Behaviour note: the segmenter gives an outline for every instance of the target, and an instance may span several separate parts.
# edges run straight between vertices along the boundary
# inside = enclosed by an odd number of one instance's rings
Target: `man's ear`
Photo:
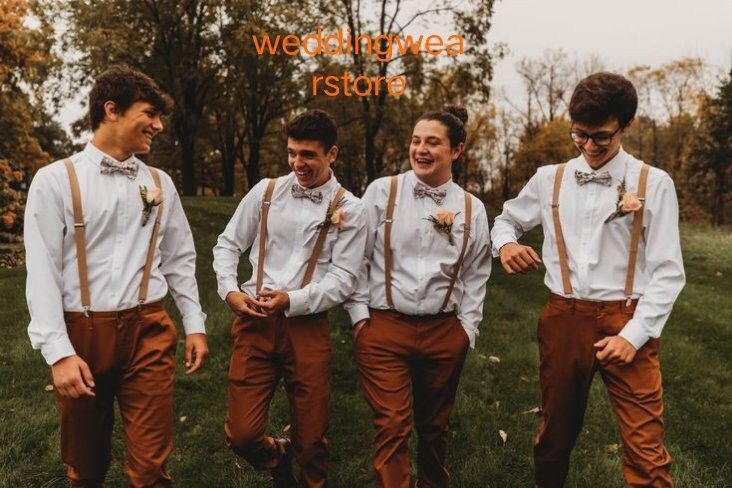
[[[635,120],[635,118],[631,118],[625,126],[621,131],[621,134],[623,134],[627,132],[633,124]]]
[[[339,152],[339,148],[335,145],[333,145],[328,152],[327,156],[330,163],[334,163],[337,158]]]
[[[112,100],[107,100],[102,107],[104,107],[105,119],[112,121],[116,121],[119,114],[115,102],[111,101]]]

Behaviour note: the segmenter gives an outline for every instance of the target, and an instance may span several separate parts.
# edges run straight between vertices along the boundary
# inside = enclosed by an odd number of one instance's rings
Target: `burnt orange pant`
[[[415,317],[396,312],[371,309],[371,317],[357,335],[355,345],[359,376],[362,392],[375,414],[374,465],[379,486],[405,488],[410,486],[410,455],[408,441],[414,424],[418,435],[418,484],[420,488],[445,487],[449,485],[449,474],[445,465],[448,436],[448,425],[469,342],[468,337],[454,313]]]
[[[174,429],[173,388],[175,370],[176,328],[159,301],[141,307],[117,312],[92,312],[88,318],[82,312],[68,312],[64,314],[69,336],[77,354],[89,365],[95,380],[95,397],[71,398],[56,396],[60,417],[62,458],[68,466],[67,474],[72,486],[96,487],[102,485],[110,460],[115,396],[119,405],[125,438],[125,471],[130,487],[152,487],[169,486],[171,478],[164,466],[172,450]]]
[[[225,427],[227,442],[234,451],[257,469],[272,469],[282,460],[283,452],[279,450],[272,437],[266,436],[269,406],[280,377],[284,378],[291,416],[291,437],[296,459],[300,467],[299,484],[305,487],[321,487],[326,485],[328,457],[326,436],[329,420],[328,407],[330,392],[330,363],[331,359],[330,326],[326,313],[289,318],[281,316],[264,319],[248,317],[237,317],[232,326],[233,351],[230,365],[227,416]]]
[[[537,485],[542,488],[562,487],[568,472],[570,454],[582,426],[585,409],[594,373],[599,370],[610,397],[610,401],[618,421],[619,431],[623,444],[623,474],[629,487],[672,487],[670,472],[671,459],[664,445],[662,382],[658,355],[659,341],[651,338],[638,352],[630,365],[600,365],[596,359],[593,344],[601,338],[618,334],[633,315],[635,302],[626,307],[625,302],[596,302],[580,300],[571,300],[552,294],[539,319],[538,332],[543,420],[536,439],[534,450]]]

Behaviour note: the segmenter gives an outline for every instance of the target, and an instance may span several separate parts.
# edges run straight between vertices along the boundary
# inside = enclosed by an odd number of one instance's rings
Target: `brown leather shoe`
[[[279,464],[271,470],[274,488],[298,488],[298,483],[293,473],[292,466],[292,459],[294,455],[293,447],[289,438],[281,438],[279,439],[275,439],[279,449],[284,453]]]

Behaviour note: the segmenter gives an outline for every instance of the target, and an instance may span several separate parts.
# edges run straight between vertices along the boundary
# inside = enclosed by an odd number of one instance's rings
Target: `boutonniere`
[[[318,224],[317,228],[327,228],[333,225],[338,229],[342,229],[345,224],[345,213],[341,207],[345,201],[343,197],[332,209],[330,204],[328,206],[324,220]]]
[[[618,198],[615,211],[605,219],[604,223],[607,223],[615,219],[626,215],[641,209],[643,205],[643,199],[638,198],[637,196],[628,192],[626,188],[625,179],[623,179],[617,188]]]
[[[434,228],[439,232],[444,233],[447,237],[450,245],[454,245],[454,239],[452,233],[452,228],[456,217],[460,212],[456,213],[444,208],[437,209],[436,215],[431,215],[424,219],[433,223]]]
[[[145,226],[149,219],[153,208],[161,204],[163,200],[163,192],[161,188],[155,187],[148,189],[145,185],[139,186],[141,198],[143,203],[142,218],[142,226]]]

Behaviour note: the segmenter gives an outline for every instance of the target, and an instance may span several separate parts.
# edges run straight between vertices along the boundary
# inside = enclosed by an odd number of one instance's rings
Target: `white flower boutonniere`
[[[614,219],[621,217],[634,212],[642,208],[644,199],[640,199],[635,195],[627,192],[626,188],[625,179],[617,186],[618,200],[616,204],[616,210],[609,216],[605,219],[604,223],[608,223]]]
[[[452,228],[456,217],[460,212],[455,213],[447,209],[441,208],[437,210],[436,215],[431,215],[424,219],[433,223],[434,228],[439,232],[446,235],[451,246],[454,245],[454,239],[452,233]]]
[[[149,189],[144,185],[139,187],[141,198],[143,203],[142,220],[142,226],[146,225],[150,217],[153,208],[161,204],[163,200],[163,192],[161,188],[153,187]]]

